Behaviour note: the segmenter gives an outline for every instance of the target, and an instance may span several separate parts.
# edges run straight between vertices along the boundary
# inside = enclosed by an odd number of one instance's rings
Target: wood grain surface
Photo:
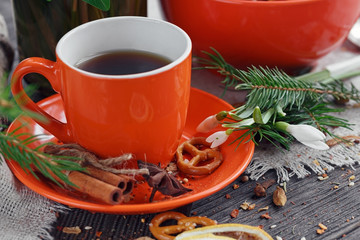
[[[276,183],[267,190],[267,196],[259,198],[254,196],[255,181],[242,182],[240,178],[218,193],[177,210],[190,215],[206,216],[221,223],[239,223],[257,226],[261,225],[274,239],[278,236],[285,240],[303,238],[308,239],[360,239],[360,233],[360,185],[356,174],[360,169],[358,165],[353,169],[349,168],[337,169],[329,173],[329,178],[321,182],[316,175],[311,175],[303,179],[291,179],[287,184],[287,204],[283,207],[276,207],[272,201],[272,194],[276,187]],[[73,208],[70,213],[60,214],[58,220],[54,225],[53,236],[57,239],[132,239],[143,236],[151,236],[148,226],[155,214],[137,215],[113,215],[89,212]],[[74,227],[79,226],[82,231],[79,235],[62,233],[63,227]],[[257,204],[253,210],[241,210],[240,205],[245,202]],[[261,183],[269,179],[276,178],[275,172],[270,172],[257,182]],[[328,229],[321,235],[316,232],[319,228],[318,223],[324,224]],[[354,186],[349,186],[349,180],[350,175],[356,175]],[[234,218],[229,214],[235,209],[239,210],[238,216]],[[260,216],[267,212],[271,219],[265,219]],[[259,212],[259,209],[269,206],[268,210]],[[234,183],[240,188],[234,189]],[[92,227],[85,231],[86,226]],[[333,188],[338,185],[338,189]]]

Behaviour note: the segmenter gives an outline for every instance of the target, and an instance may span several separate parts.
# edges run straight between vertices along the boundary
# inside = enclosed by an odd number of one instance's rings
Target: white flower
[[[206,140],[206,142],[211,143],[211,146],[209,147],[213,148],[217,147],[225,142],[227,142],[226,141],[231,133],[233,132],[232,129],[229,129],[225,131],[220,131],[216,132],[209,136]]]
[[[222,120],[226,118],[228,114],[228,112],[226,111],[222,111],[214,115],[208,117],[204,120],[197,126],[196,131],[204,133],[209,132],[220,124]]]
[[[283,122],[277,122],[276,124],[277,128],[284,130],[288,132],[293,136],[300,142],[305,145],[315,149],[321,150],[325,150],[329,149],[329,147],[325,142],[326,137],[322,132],[315,128],[309,125],[301,124],[297,125],[293,125]]]
[[[216,115],[213,115],[208,117],[204,120],[197,126],[196,131],[199,132],[205,133],[210,131],[219,125],[220,122],[217,120]]]

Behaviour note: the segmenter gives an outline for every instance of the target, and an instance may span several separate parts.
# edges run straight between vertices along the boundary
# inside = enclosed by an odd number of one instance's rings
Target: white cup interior
[[[63,36],[58,43],[56,49],[57,56],[66,64],[73,68],[78,63],[83,60],[102,53],[112,51],[130,50],[145,51],[159,55],[169,59],[171,63],[159,69],[139,74],[152,74],[155,72],[164,70],[163,68],[170,68],[174,65],[176,65],[188,56],[191,51],[191,41],[187,34],[180,28],[172,24],[165,21],[143,17],[113,17],[94,21],[78,26]],[[87,74],[93,74],[83,71]]]

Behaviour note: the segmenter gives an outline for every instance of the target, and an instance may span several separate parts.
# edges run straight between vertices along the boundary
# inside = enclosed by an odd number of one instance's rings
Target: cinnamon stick
[[[79,188],[73,187],[73,188],[78,191],[105,203],[113,205],[118,204],[122,202],[124,198],[121,190],[117,187],[80,172],[76,171],[71,171],[68,176],[69,180]]]
[[[127,178],[128,180],[125,188],[123,192],[124,197],[125,195],[129,195],[133,190],[134,186],[134,179],[130,178],[129,176],[123,175],[122,176],[123,178]]]
[[[102,181],[117,187],[121,190],[123,195],[126,195],[131,193],[133,188],[133,181],[131,178],[124,175],[119,175],[91,166],[87,166],[86,169],[87,173],[91,176]]]
[[[106,168],[107,166],[96,167],[92,165],[98,163],[99,159],[92,153],[77,144],[65,144],[63,145],[48,145],[44,148],[44,152],[49,154],[67,156],[77,157],[81,159],[80,164],[86,168],[86,173],[75,171],[69,172],[68,177],[69,181],[79,187],[77,188],[72,187],[72,188],[91,197],[103,202],[110,204],[116,204],[121,203],[124,199],[124,197],[132,192],[134,185],[134,181],[130,177],[123,175],[118,175],[100,168],[103,167]]]

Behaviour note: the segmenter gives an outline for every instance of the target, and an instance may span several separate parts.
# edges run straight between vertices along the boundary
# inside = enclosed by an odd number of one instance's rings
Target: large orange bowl
[[[162,6],[167,20],[179,26],[189,34],[192,40],[195,55],[200,55],[201,51],[209,51],[212,46],[223,55],[226,61],[237,67],[242,68],[252,65],[257,65],[273,67],[277,66],[286,70],[297,70],[315,65],[317,60],[341,45],[358,17],[360,13],[360,0],[300,0],[266,1],[230,0],[162,0]]]

